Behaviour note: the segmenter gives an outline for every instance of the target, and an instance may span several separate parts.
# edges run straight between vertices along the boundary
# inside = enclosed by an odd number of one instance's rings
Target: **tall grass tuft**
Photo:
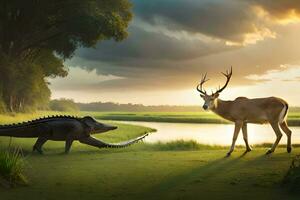
[[[26,178],[23,174],[25,166],[25,163],[22,152],[20,148],[12,148],[14,149],[9,148],[9,150],[4,151],[0,152],[0,177],[6,182],[1,184],[6,184],[7,187],[10,187],[18,185],[24,185],[28,183],[27,179]]]
[[[284,187],[290,190],[290,192],[292,192],[298,194],[300,193],[299,189],[300,185],[300,155],[297,155],[293,160],[290,166],[289,170],[284,178],[282,182]]]
[[[151,149],[155,150],[164,151],[180,151],[189,150],[191,151],[196,150],[219,149],[223,149],[227,147],[217,145],[213,145],[199,144],[197,141],[193,140],[174,140],[176,141],[165,142],[147,143],[143,144],[143,147],[139,147],[142,148]]]

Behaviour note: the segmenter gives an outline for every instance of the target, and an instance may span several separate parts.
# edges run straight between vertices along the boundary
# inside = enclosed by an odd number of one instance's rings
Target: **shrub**
[[[22,152],[20,148],[15,148],[12,150],[8,150],[0,152],[0,177],[7,181],[8,187],[14,186],[20,184],[25,184],[28,182],[23,174],[25,166],[25,162],[24,161]]]

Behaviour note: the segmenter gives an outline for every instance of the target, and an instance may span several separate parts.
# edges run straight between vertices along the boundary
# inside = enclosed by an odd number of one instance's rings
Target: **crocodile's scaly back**
[[[40,118],[33,120],[16,124],[0,125],[0,136],[9,136],[13,137],[30,138],[34,138],[38,137],[42,134],[44,134],[47,132],[51,131],[51,127],[48,127],[47,122],[62,120],[77,120],[81,119],[76,117],[70,116],[50,116],[46,117]]]
[[[34,125],[46,122],[48,122],[56,120],[69,120],[67,119],[76,120],[80,120],[81,118],[73,116],[63,115],[55,115],[51,116],[43,117],[36,119],[24,122],[18,123],[0,125],[0,130],[1,128],[16,127],[22,127]]]

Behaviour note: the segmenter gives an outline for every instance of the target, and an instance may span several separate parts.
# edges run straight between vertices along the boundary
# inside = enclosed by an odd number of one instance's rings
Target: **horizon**
[[[202,111],[202,106],[200,103],[199,105],[195,104],[182,105],[176,104],[159,104],[155,105],[151,104],[142,104],[127,102],[129,103],[122,103],[110,101],[100,101],[84,102],[79,102],[75,101],[72,99],[65,99],[67,100],[71,100],[75,102],[73,103],[80,104],[87,104],[100,103],[104,104],[106,103],[110,103],[118,105],[127,105],[129,104],[135,106],[135,105],[139,105],[149,107],[153,106],[154,107],[164,106],[175,107],[199,107]],[[300,108],[300,106],[289,106],[292,108]],[[66,98],[60,98],[58,99],[50,99],[53,100],[61,100]],[[210,111],[206,111],[204,112],[208,112]]]
[[[207,72],[210,80],[205,86],[209,91],[224,83],[225,79],[221,76],[221,72],[233,66],[233,76],[229,86],[221,93],[220,98],[226,100],[232,100],[239,96],[245,96],[249,98],[276,96],[287,100],[291,106],[300,106],[300,96],[297,90],[300,86],[300,61],[299,57],[300,47],[295,41],[299,41],[300,29],[300,7],[295,1],[275,2],[251,1],[247,2],[235,1],[199,1],[189,0],[184,2],[179,0],[174,1],[164,0],[159,3],[155,0],[151,2],[132,0],[134,17],[128,28],[129,37],[120,43],[112,41],[102,41],[93,49],[81,48],[76,51],[74,57],[65,61],[65,65],[69,68],[69,75],[64,78],[50,79],[52,95],[52,99],[61,98],[71,98],[78,102],[115,101],[122,103],[129,103],[151,105],[201,105],[202,101],[195,88],[202,75]]]

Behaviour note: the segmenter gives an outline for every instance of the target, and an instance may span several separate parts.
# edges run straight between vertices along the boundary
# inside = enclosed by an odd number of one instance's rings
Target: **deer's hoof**
[[[231,152],[228,152],[225,157],[226,157],[226,158],[231,156]]]
[[[292,149],[291,147],[287,147],[287,152],[290,153],[291,153]]]
[[[273,152],[271,149],[267,151],[266,154],[267,155],[274,153]]]

